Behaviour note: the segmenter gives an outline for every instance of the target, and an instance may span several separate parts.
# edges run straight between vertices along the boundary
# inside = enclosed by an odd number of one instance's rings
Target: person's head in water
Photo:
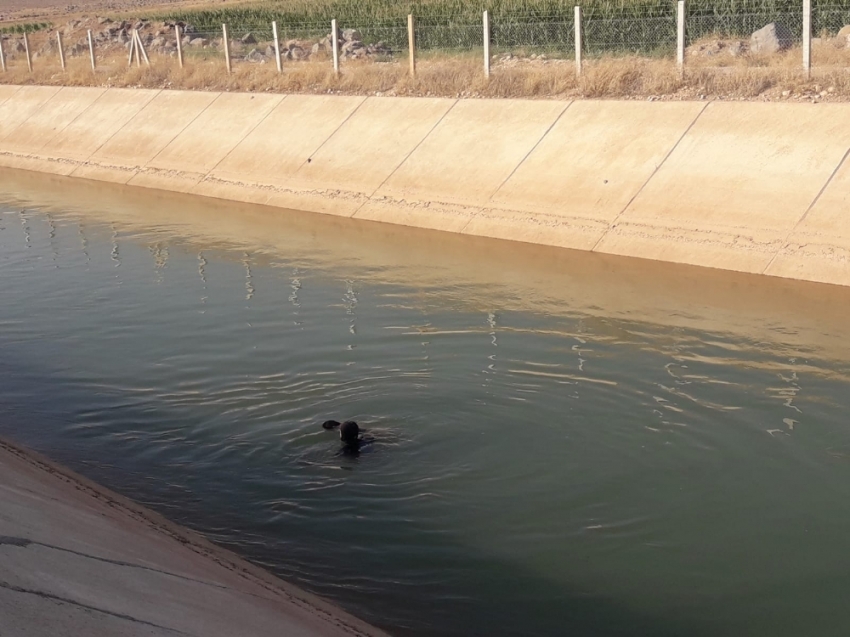
[[[340,438],[346,446],[353,446],[359,444],[359,434],[360,432],[359,427],[355,421],[345,421],[340,427]]]
[[[340,438],[344,445],[348,447],[356,447],[361,442],[360,437],[360,429],[358,425],[355,421],[347,421],[340,423],[334,420],[328,420],[323,423],[322,427],[327,430],[339,428]]]

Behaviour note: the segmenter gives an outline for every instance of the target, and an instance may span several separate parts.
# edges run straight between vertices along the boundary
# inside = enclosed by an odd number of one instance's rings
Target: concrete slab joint
[[[214,93],[113,89],[0,86],[0,166],[26,169],[406,225],[659,260],[850,285],[847,260],[850,233],[838,218],[850,177],[845,156],[850,145],[850,104],[828,104],[576,101],[476,100]]]

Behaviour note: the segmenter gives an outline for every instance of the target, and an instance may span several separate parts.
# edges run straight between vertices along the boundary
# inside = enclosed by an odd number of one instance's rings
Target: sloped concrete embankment
[[[163,637],[178,635],[190,637],[388,637],[385,633],[362,622],[334,606],[276,578],[164,518],[33,453],[0,438],[0,634],[12,636]]]
[[[212,93],[118,89],[0,86],[0,165],[227,199],[484,236],[850,286],[850,226],[843,211],[850,198],[850,104],[832,104],[475,100]]]

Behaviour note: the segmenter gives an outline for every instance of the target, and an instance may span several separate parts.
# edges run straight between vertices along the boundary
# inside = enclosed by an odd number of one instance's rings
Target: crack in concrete
[[[140,569],[212,587],[227,590],[226,586],[205,581],[134,563],[96,556],[71,549],[18,537],[8,536],[0,536],[0,546],[6,545],[24,548],[31,546],[41,546],[50,549],[68,553],[85,558],[94,560],[114,565]]]
[[[121,613],[111,611],[86,604],[71,599],[58,596],[47,592],[24,588],[0,581],[0,588],[23,594],[28,594],[60,603],[64,603],[88,610],[104,614],[113,617],[182,635],[191,635],[182,631],[143,620]]]

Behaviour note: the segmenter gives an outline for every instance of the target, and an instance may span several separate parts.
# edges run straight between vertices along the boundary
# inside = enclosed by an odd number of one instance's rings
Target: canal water
[[[850,292],[836,288],[397,228],[390,226],[5,172],[0,173],[0,433],[45,453],[399,636],[620,635],[756,636],[845,635],[850,631],[850,397]],[[358,420],[375,440],[358,457],[340,456],[338,440],[319,425],[328,418]]]

